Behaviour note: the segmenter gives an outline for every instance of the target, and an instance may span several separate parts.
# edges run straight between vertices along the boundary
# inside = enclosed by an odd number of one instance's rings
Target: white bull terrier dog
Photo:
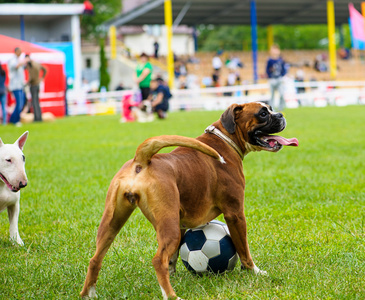
[[[25,157],[22,151],[28,135],[28,131],[25,131],[14,144],[4,144],[0,137],[0,212],[7,208],[10,225],[10,240],[22,246],[25,245],[19,235],[18,228],[18,221],[20,206],[20,189],[25,187],[27,184],[27,178],[25,170]]]

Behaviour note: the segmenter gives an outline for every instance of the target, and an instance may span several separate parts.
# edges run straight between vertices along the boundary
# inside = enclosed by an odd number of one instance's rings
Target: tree
[[[82,37],[88,39],[98,39],[105,34],[101,26],[103,23],[119,14],[121,11],[121,0],[91,0],[94,7],[94,15],[83,15],[81,18]],[[71,0],[74,2],[78,2],[78,0]]]
[[[218,49],[227,50],[251,50],[251,27],[247,25],[233,26],[208,26],[202,25],[198,28],[200,33],[198,40],[199,51],[217,51]],[[280,45],[281,49],[323,49],[327,48],[327,25],[298,25],[294,26],[284,25],[273,25],[274,38],[274,42]],[[258,50],[267,50],[267,31],[266,27],[258,26]],[[344,41],[344,46],[351,49],[351,40],[348,25],[343,25]],[[339,29],[336,34],[339,36]],[[339,37],[336,42],[339,43]]]
[[[110,81],[110,76],[108,72],[107,67],[108,62],[106,56],[105,57],[104,42],[104,38],[100,38],[99,42],[100,48],[100,67],[99,71],[100,77],[100,81],[99,92],[101,88],[104,87],[107,89],[108,89]]]

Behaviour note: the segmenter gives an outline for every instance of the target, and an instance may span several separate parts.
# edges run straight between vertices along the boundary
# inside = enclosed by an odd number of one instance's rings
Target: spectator
[[[283,78],[287,72],[285,63],[280,54],[280,49],[278,45],[275,44],[270,47],[270,56],[267,62],[266,71],[267,77],[269,78],[269,82],[271,94],[271,97],[269,103],[274,108],[274,101],[275,91],[277,90],[280,96],[280,100],[278,110],[281,111],[285,108],[284,91],[284,82]]]
[[[175,62],[174,75],[175,73],[175,78],[179,78],[181,76],[187,76],[187,69],[185,64],[182,60],[178,60]]]
[[[227,86],[232,86],[236,85],[238,75],[237,77],[237,74],[232,70],[230,70],[228,75],[227,78]]]
[[[344,60],[346,60],[350,58],[351,56],[350,50],[346,48],[342,47],[338,50],[339,57]]]
[[[219,82],[220,84],[220,76],[219,72],[220,74],[219,70],[214,70],[212,76],[212,82],[214,87],[218,87],[220,86]]]
[[[214,57],[213,56],[212,63],[213,69],[216,71],[220,71],[220,68],[221,70],[223,64],[222,63],[219,52],[218,51]]]
[[[325,56],[319,55],[317,55],[315,59],[314,65],[314,69],[319,72],[326,72],[328,69]]]
[[[87,15],[94,15],[94,10],[93,5],[90,1],[86,0],[85,2],[84,0],[84,14]]]
[[[29,54],[28,53],[25,57],[26,65],[26,67],[25,67],[28,72],[28,83],[30,87],[30,89],[32,101],[31,100],[34,116],[34,121],[37,122],[41,122],[42,120],[42,112],[40,107],[39,98],[39,86],[40,84],[44,79],[47,73],[47,71],[45,67],[38,63],[34,61],[30,58]],[[42,76],[40,79],[40,71],[42,71]]]
[[[7,118],[6,101],[6,89],[5,85],[6,75],[5,71],[2,67],[0,61],[0,98],[2,113],[2,119],[3,125],[6,125],[7,123]]]
[[[169,100],[172,96],[170,91],[168,87],[163,81],[161,78],[157,78],[151,81],[151,93],[149,97],[149,101],[150,99],[153,111],[157,113],[159,119],[164,119],[166,118],[166,112],[168,111],[169,107]]]
[[[123,82],[120,82],[116,88],[115,90],[118,91],[125,90],[125,88]]]
[[[17,126],[21,126],[20,118],[20,114],[24,106],[25,95],[24,94],[24,82],[25,84],[24,67],[25,61],[21,59],[22,50],[17,46],[14,50],[15,55],[10,59],[8,63],[9,75],[9,89],[12,93],[14,97],[16,102],[14,110],[10,117],[9,121]]]
[[[140,61],[137,65],[136,69],[136,73],[134,75],[134,79],[137,84],[138,84],[141,91],[142,96],[142,100],[143,100],[147,99],[150,93],[150,84],[152,76],[153,67],[149,61],[149,57],[144,53],[142,53],[140,57]]]
[[[159,56],[158,51],[159,53],[159,44],[157,40],[156,39],[153,45],[154,49],[154,56],[157,60]]]
[[[187,77],[185,76],[179,76],[178,83],[178,88],[181,89],[186,89],[188,88],[187,83]]]
[[[228,69],[236,71],[238,68],[243,68],[243,66],[244,66],[239,57],[231,56],[231,57],[227,59],[225,63]]]
[[[304,82],[304,71],[300,69],[298,70],[297,70],[295,78],[295,82],[302,83]],[[296,87],[296,91],[298,94],[303,93],[305,93],[305,88],[303,87]]]

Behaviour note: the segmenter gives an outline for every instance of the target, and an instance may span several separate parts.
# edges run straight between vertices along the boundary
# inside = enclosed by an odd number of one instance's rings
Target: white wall
[[[61,41],[62,35],[68,35],[71,41],[72,37],[71,28],[71,16],[58,17],[57,19],[50,21],[37,21],[37,22],[30,20],[28,16],[24,17],[25,29],[25,40],[29,42],[57,42]],[[0,22],[0,34],[6,35],[14,38],[21,39],[20,25],[20,21],[12,21],[7,22]]]
[[[71,18],[73,17],[66,17],[62,18],[58,18],[57,21],[51,23],[53,24],[49,27],[49,37],[50,41],[61,41],[61,39],[63,35],[67,35],[69,39],[68,41],[72,41],[71,22]]]

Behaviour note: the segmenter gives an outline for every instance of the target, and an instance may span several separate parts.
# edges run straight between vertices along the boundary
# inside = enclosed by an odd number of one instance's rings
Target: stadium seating
[[[328,52],[325,50],[283,50],[282,55],[283,59],[290,64],[289,76],[295,77],[296,73],[300,68],[305,74],[304,80],[306,81],[314,79],[318,81],[323,80],[331,80],[329,67],[327,72],[319,72],[314,69],[314,61],[317,56],[324,56],[328,66]],[[365,72],[365,64],[364,57],[356,55],[351,58],[346,60],[342,60],[337,55],[337,75],[336,80],[346,81],[359,80],[363,80]],[[197,75],[201,82],[204,77],[211,77],[213,72],[212,65],[212,59],[215,53],[213,52],[198,52],[195,57],[200,63],[187,63],[187,68],[189,73]],[[253,79],[252,70],[252,55],[250,51],[241,51],[233,52],[224,52],[221,57],[223,64],[228,57],[238,57],[244,63],[244,68],[238,70],[242,80],[246,80],[251,83]],[[265,72],[266,62],[268,55],[267,51],[259,51],[258,56],[257,69],[259,80],[257,82],[262,83],[267,81]],[[229,72],[228,68],[223,67],[221,73],[221,85],[225,85],[227,80],[227,76]],[[180,57],[180,60],[187,61],[187,57]]]

